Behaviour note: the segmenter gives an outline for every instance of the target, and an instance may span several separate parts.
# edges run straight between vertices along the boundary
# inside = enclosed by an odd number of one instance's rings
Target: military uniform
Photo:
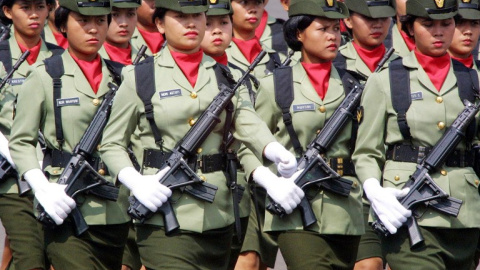
[[[274,50],[283,54],[287,54],[288,46],[285,41],[283,35],[283,27],[284,21],[271,16],[267,15],[267,19],[266,26],[263,32],[259,38],[261,43],[270,48]],[[265,10],[266,15],[267,14]]]
[[[372,74],[367,83],[362,101],[364,105],[364,117],[359,129],[354,158],[357,175],[362,182],[369,178],[383,179],[383,186],[401,189],[416,168],[416,163],[404,162],[387,159],[386,147],[390,148],[402,144],[411,144],[417,146],[430,147],[434,146],[464,107],[453,71],[452,64],[440,91],[435,87],[425,71],[419,63],[414,51],[401,60],[403,66],[407,67],[410,79],[410,88],[412,92],[412,102],[406,114],[407,123],[410,128],[411,140],[406,142],[397,123],[398,114],[392,106],[391,87],[391,79],[389,75],[389,69],[385,69],[378,74]],[[475,209],[479,208],[478,191],[478,177],[471,167],[451,167],[443,164],[440,170],[430,175],[438,185],[451,196],[463,201],[458,218],[447,216],[429,208],[420,207],[421,216],[416,219],[425,238],[426,246],[410,251],[408,235],[405,228],[400,228],[396,234],[382,238],[382,242],[387,261],[392,269],[406,267],[410,269],[470,269],[477,240],[480,217]],[[443,19],[451,17],[456,13],[452,11],[455,1],[445,1],[445,6],[441,8],[421,0],[409,0],[407,4],[407,14],[417,15],[419,11],[424,13],[427,7],[434,11]],[[463,140],[456,149],[464,152],[468,147]],[[462,245],[461,253],[457,250],[461,241]],[[476,134],[473,143],[478,142],[478,134]],[[429,13],[421,17],[434,16]]]
[[[153,53],[149,47],[148,47],[146,42],[137,27],[136,27],[130,41],[133,50],[134,48],[137,52],[143,45],[147,46],[146,55],[152,56],[153,55],[157,53]]]
[[[393,24],[392,29],[392,35],[393,45],[396,54],[402,57],[408,55],[410,51],[408,47],[397,26],[397,24]]]
[[[35,146],[39,129],[43,132],[48,150],[54,152],[59,150],[65,153],[71,153],[85,132],[109,88],[107,83],[114,81],[105,63],[101,60],[102,79],[97,93],[95,93],[78,65],[69,53],[65,52],[60,57],[64,67],[64,73],[62,77],[61,99],[54,105],[52,77],[46,72],[46,67],[44,63],[37,65],[30,73],[18,97],[17,115],[12,130],[11,150],[20,175],[24,176],[25,172],[35,169],[39,169],[38,159],[34,156]],[[69,220],[53,229],[45,229],[45,242],[48,258],[56,269],[113,269],[121,266],[121,258],[127,235],[129,218],[126,212],[126,194],[120,194],[118,202],[107,201],[94,196],[81,194],[76,197],[77,206],[80,210],[90,228],[80,236],[74,236],[73,225]],[[61,6],[87,16],[107,14],[110,10],[110,1],[102,1],[98,3],[101,7],[92,7],[87,3],[80,7],[74,2],[60,1]],[[66,105],[61,107],[64,139],[63,143],[57,141],[55,119],[55,106],[59,106],[61,100],[64,100]],[[64,169],[53,161],[44,165],[44,171],[48,177],[50,182],[56,183]],[[109,176],[105,176],[106,180],[113,181]]]

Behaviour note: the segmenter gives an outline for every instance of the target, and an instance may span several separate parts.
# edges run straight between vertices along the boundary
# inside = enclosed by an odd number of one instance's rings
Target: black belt
[[[46,148],[44,155],[43,168],[45,168],[50,165],[53,167],[65,168],[72,156],[72,154],[66,151],[62,151],[55,149]],[[108,170],[105,165],[99,157],[90,157],[87,161],[99,174],[104,175],[108,175]]]
[[[330,167],[335,171],[341,176],[356,176],[355,167],[352,160],[349,158],[331,158],[327,160]]]
[[[432,149],[432,147],[427,147],[407,145],[390,145],[387,150],[386,155],[387,160],[390,160],[402,162],[408,162],[420,164],[424,157],[428,155]],[[445,165],[449,167],[474,167],[475,154],[473,150],[455,150],[451,155],[447,157]]]
[[[200,169],[204,173],[210,173],[218,171],[225,171],[227,158],[225,154],[219,153],[218,154],[208,155],[202,155],[199,160],[195,159],[187,161],[190,167],[194,170]],[[144,159],[143,163],[144,167],[148,167],[160,169],[163,165],[170,155],[170,152],[166,152],[155,149],[144,149]],[[237,158],[237,166],[239,170],[242,168]]]

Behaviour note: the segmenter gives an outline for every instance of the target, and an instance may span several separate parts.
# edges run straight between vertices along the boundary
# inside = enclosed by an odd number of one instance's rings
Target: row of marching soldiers
[[[391,269],[475,269],[478,259],[477,249],[480,235],[479,177],[475,171],[478,139],[476,98],[479,90],[477,53],[473,53],[480,35],[480,13],[478,0],[344,0],[281,0],[290,18],[284,23],[268,17],[263,0],[59,0],[1,0],[3,27],[0,45],[2,69],[0,144],[1,157],[0,213],[12,254],[8,269],[263,269],[273,266],[279,248],[289,269],[383,269],[387,263]]]

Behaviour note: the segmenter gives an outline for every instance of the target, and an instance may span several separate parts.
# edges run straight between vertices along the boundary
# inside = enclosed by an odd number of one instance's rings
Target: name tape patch
[[[57,107],[70,106],[75,106],[80,105],[80,102],[78,97],[74,97],[76,98],[72,98],[58,99],[56,101],[57,104],[56,105]]]
[[[8,81],[10,85],[14,86],[17,85],[22,85],[24,83],[25,79],[26,78],[13,78]]]
[[[182,89],[175,89],[173,90],[162,91],[160,93],[159,91],[160,99],[163,99],[173,97],[180,96],[182,95],[181,90]]]
[[[293,110],[294,112],[311,111],[315,111],[315,106],[312,102],[311,104],[301,104],[293,105]]]
[[[423,93],[421,92],[415,92],[411,93],[411,99],[414,100],[422,100],[423,98]]]

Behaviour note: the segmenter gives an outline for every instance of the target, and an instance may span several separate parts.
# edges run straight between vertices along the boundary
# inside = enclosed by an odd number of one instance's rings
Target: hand
[[[133,167],[128,167],[121,170],[118,175],[118,179],[128,188],[132,191],[133,195],[146,207],[152,212],[156,212],[168,199],[172,195],[172,191],[164,185],[160,184],[159,180],[163,177],[170,168],[171,167],[167,167],[154,175],[142,175],[135,170]]]
[[[368,178],[363,185],[366,195],[369,200],[374,211],[383,224],[391,234],[395,234],[398,228],[402,226],[402,224],[406,222],[407,218],[411,216],[411,211],[406,209],[397,199],[404,197],[409,192],[409,188],[405,188],[400,190],[393,188],[384,188],[380,186],[380,182],[374,178]]]
[[[28,171],[24,174],[24,178],[32,188],[36,198],[45,211],[57,225],[61,225],[68,215],[76,206],[75,201],[65,193],[66,185],[60,185],[56,183],[49,183],[42,171],[39,169],[33,169]]]
[[[264,156],[268,159],[276,164],[278,172],[284,177],[291,177],[295,172],[297,168],[297,162],[295,156],[286,149],[278,142],[271,142],[265,147],[264,152]]]
[[[304,196],[303,190],[293,183],[294,180],[301,172],[296,173],[292,178],[280,178],[271,172],[268,168],[262,166],[257,168],[253,173],[253,180],[261,186],[266,189],[268,194],[276,203],[280,204],[287,214],[292,213],[299,203]]]
[[[8,141],[4,135],[0,132],[0,153],[16,170],[16,165],[15,165],[11,156],[10,153],[8,145]]]

